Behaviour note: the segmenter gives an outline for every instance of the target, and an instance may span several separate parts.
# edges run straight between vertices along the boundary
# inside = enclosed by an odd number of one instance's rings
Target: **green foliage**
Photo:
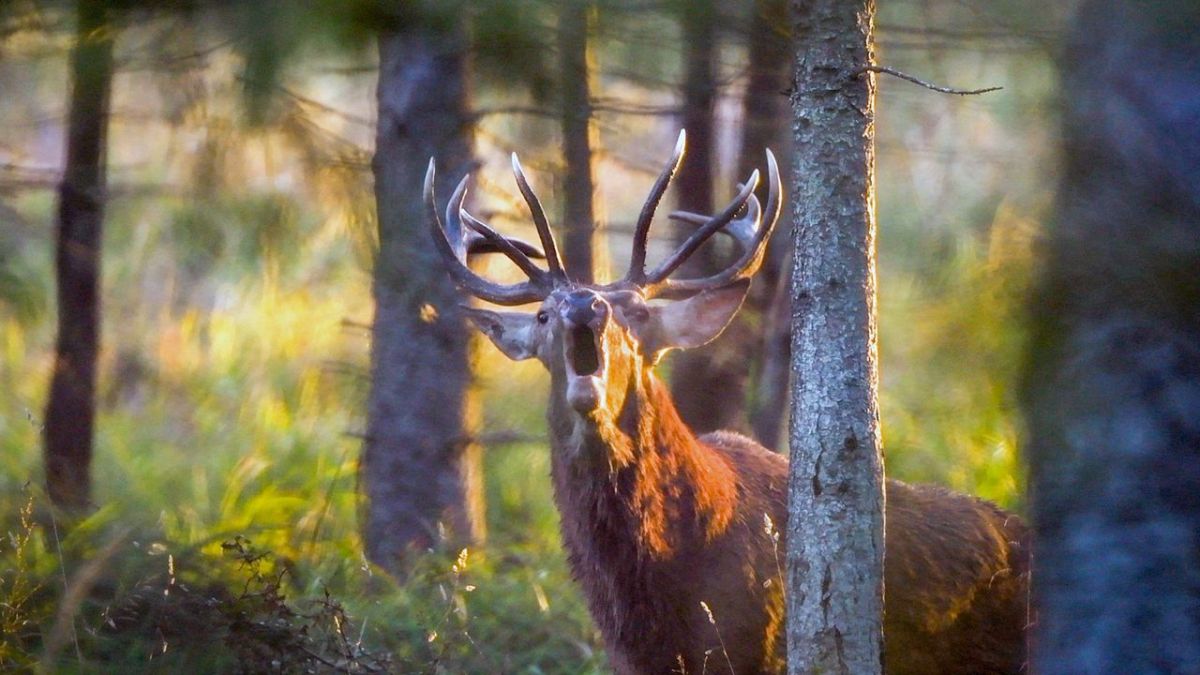
[[[212,273],[219,263],[224,262],[235,269],[251,268],[262,259],[291,259],[297,255],[300,244],[313,227],[314,223],[301,221],[299,208],[289,196],[278,193],[266,193],[225,200],[210,199],[186,203],[173,213],[166,230],[174,251],[178,253],[183,268],[191,275],[200,276]]]
[[[19,505],[16,522],[6,523],[6,535],[0,542],[0,614],[0,670],[6,670],[32,667],[36,661],[33,647],[37,642],[38,625],[47,619],[51,607],[37,598],[46,580],[46,571],[38,569],[39,531],[33,523],[33,496],[27,496],[23,505]]]
[[[368,298],[362,275],[332,279],[329,285],[309,290],[303,276],[278,277],[251,261],[230,255],[206,271],[226,300],[203,312],[190,304],[160,309],[128,287],[113,298],[108,338],[116,354],[103,361],[95,500],[104,507],[58,543],[47,518],[7,527],[22,547],[0,551],[0,568],[5,569],[1,600],[13,611],[6,617],[5,663],[89,672],[261,672],[277,660],[282,670],[334,670],[306,653],[343,664],[347,642],[361,662],[404,672],[603,672],[604,662],[592,624],[565,567],[549,492],[548,459],[543,443],[499,447],[487,456],[490,545],[460,556],[432,553],[400,584],[381,575],[363,560],[356,525],[357,441],[345,434],[357,426],[365,388],[353,363],[364,360],[365,341],[339,324],[343,317],[366,314],[363,304],[346,305],[345,298]],[[16,513],[31,499],[22,484],[38,480],[40,384],[48,374],[47,325],[5,318],[0,356],[0,406],[17,414],[0,416],[0,512]],[[540,374],[531,369],[516,377],[487,369],[486,378],[503,375],[509,391],[496,387],[489,410],[521,409],[494,421],[541,432],[543,406],[513,406],[513,399],[539,400]],[[129,278],[139,256],[114,256],[109,271],[116,279]],[[114,210],[114,238],[127,239],[128,211]],[[171,237],[159,242],[165,249],[184,249],[193,243]],[[239,280],[218,283],[211,274]]]
[[[46,306],[46,290],[35,269],[21,257],[13,254],[11,249],[5,251],[0,241],[0,310],[6,313],[10,313],[24,323],[32,322],[40,316]]]
[[[1026,337],[1023,309],[1031,264],[1031,245],[1035,226],[1002,208],[995,213],[986,242],[970,232],[960,233],[938,242],[939,237],[912,231],[884,234],[884,247],[894,238],[914,240],[899,246],[916,246],[932,253],[942,264],[916,266],[884,265],[880,303],[883,431],[889,475],[910,481],[938,483],[1012,507],[1019,507],[1025,486],[1018,452],[1019,430],[1016,382]]]
[[[251,3],[235,3],[233,15],[234,46],[243,56],[242,82],[247,120],[251,126],[260,126],[271,120],[269,107],[290,57],[296,50],[302,31],[297,10],[298,4],[273,0],[259,0]]]
[[[511,88],[514,83],[526,87],[535,102],[544,102],[551,98],[555,85],[552,43],[555,35],[545,28],[556,20],[552,15],[545,11],[546,3],[533,0],[491,0],[476,3],[471,23],[473,62],[482,81]]]

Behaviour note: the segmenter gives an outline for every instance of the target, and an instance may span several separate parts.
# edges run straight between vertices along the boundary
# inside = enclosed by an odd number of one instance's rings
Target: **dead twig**
[[[868,72],[890,75],[913,83],[931,90],[943,93],[962,96],[983,94],[1004,89],[999,86],[970,90],[957,89],[936,85],[900,71],[886,66],[870,65],[856,71],[851,76],[858,77]]]

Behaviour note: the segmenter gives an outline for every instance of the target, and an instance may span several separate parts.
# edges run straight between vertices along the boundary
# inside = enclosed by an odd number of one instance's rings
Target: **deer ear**
[[[684,349],[699,347],[715,339],[726,327],[741,306],[750,285],[750,279],[742,279],[722,287],[701,292],[689,298],[664,305],[650,307],[651,315],[646,336],[642,339],[648,353],[656,358],[664,351],[675,348]]]
[[[510,312],[497,312],[470,307],[463,307],[462,310],[475,326],[489,338],[497,348],[512,360],[523,360],[535,356],[536,348],[534,341],[534,314]]]

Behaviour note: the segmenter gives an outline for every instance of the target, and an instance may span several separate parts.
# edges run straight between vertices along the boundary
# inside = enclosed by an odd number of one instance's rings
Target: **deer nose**
[[[566,307],[563,315],[565,319],[576,325],[583,326],[589,326],[599,317],[603,317],[604,313],[603,301],[597,294],[584,290],[577,290],[569,294],[566,299]]]

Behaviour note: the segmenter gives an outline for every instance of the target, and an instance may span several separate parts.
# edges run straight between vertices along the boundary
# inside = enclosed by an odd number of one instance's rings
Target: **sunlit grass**
[[[516,442],[494,445],[485,456],[491,545],[470,554],[466,566],[433,554],[403,585],[390,581],[364,563],[357,531],[357,464],[365,394],[366,333],[352,324],[369,316],[367,275],[341,275],[326,285],[311,285],[267,271],[233,283],[222,282],[210,306],[138,307],[135,300],[117,296],[108,306],[99,391],[94,496],[101,508],[57,546],[45,543],[23,568],[50,598],[67,583],[56,579],[56,564],[66,577],[114,537],[123,536],[106,576],[127,593],[168,555],[222,570],[223,543],[242,535],[286,568],[297,597],[320,597],[328,589],[359,622],[362,639],[393,654],[404,670],[459,672],[584,672],[601,669],[603,658],[582,602],[570,581],[558,543],[557,517],[550,500],[548,453],[543,439],[544,377],[537,369],[500,372],[489,359],[481,364],[490,413],[487,428],[516,432]],[[4,317],[2,321],[0,444],[3,448],[3,502],[14,514],[26,498],[46,510],[41,492],[39,423],[50,366],[51,326]],[[50,632],[53,617],[41,607],[30,607],[23,619]],[[101,607],[81,606],[80,624],[97,626]],[[30,553],[0,549],[6,564]],[[184,661],[190,668],[220,668],[219,664]],[[140,658],[136,652],[104,658]],[[20,523],[5,522],[15,533]]]

